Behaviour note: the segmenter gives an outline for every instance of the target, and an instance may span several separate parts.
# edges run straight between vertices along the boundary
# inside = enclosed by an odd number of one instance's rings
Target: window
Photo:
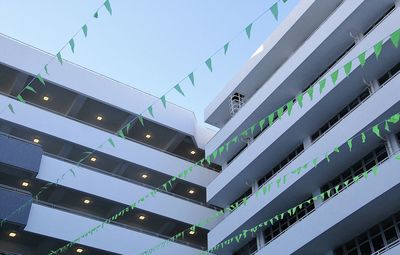
[[[292,225],[294,224],[301,219],[315,208],[313,199],[312,201],[311,199],[310,203],[304,206],[304,204],[301,208],[297,208],[296,212],[292,215],[286,214],[285,215],[283,219],[278,221],[275,221],[273,225],[269,225],[263,232],[265,243],[267,243],[272,240],[272,238],[276,237],[278,236]],[[309,199],[311,198],[310,196]]]
[[[233,254],[236,255],[250,255],[255,252],[257,251],[257,243],[255,238],[253,238],[253,239],[237,251]]]
[[[239,197],[233,202],[231,203],[234,204],[237,202],[238,202],[244,198],[250,196],[252,194],[252,190],[251,188],[249,189]]]
[[[321,192],[325,192],[331,189],[331,195],[336,194],[334,193],[339,192],[344,188],[341,184],[336,191],[335,189],[336,185],[352,179],[352,178],[361,174],[365,171],[370,169],[384,160],[388,157],[388,153],[384,144],[382,144],[369,153],[360,160],[344,171],[338,176],[333,179],[321,187]],[[326,196],[325,200],[329,198]]]
[[[334,255],[364,255],[373,253],[387,246],[395,241],[399,239],[400,227],[399,229],[400,211],[372,227],[368,230],[357,237],[338,247],[334,248]]]
[[[270,171],[268,173],[258,180],[258,185],[261,186],[268,181],[271,177],[282,169],[296,157],[301,153],[303,152],[304,148],[303,144],[301,144],[294,150],[285,158]]]
[[[364,89],[361,94],[349,104],[345,107],[337,114],[334,116],[327,122],[321,127],[315,133],[311,135],[311,138],[313,142],[318,139],[318,138],[324,134],[332,127],[347,115],[350,111],[354,109],[364,101],[370,94],[369,89]]]
[[[231,95],[230,102],[230,112],[231,116],[235,115],[240,109],[244,104],[245,103],[244,99],[244,95],[237,93],[233,93],[235,94]]]
[[[391,78],[397,74],[400,70],[400,62],[398,63],[388,71],[384,74],[378,79],[379,84],[381,87]]]

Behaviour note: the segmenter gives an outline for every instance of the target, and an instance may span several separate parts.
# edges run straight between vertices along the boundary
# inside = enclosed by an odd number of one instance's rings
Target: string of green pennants
[[[279,119],[283,116],[284,111],[284,107],[287,107],[288,116],[291,116],[294,100],[292,100],[275,111],[271,114],[252,125],[226,143],[211,154],[202,159],[172,178],[161,186],[153,190],[135,202],[125,208],[95,227],[89,230],[68,244],[54,251],[52,251],[48,254],[56,254],[61,253],[67,250],[82,239],[96,232],[104,227],[104,225],[116,220],[117,219],[135,208],[149,198],[155,197],[159,190],[168,191],[172,187],[172,183],[179,178],[184,179],[192,172],[195,166],[202,166],[206,161],[209,165],[213,161],[225,151],[228,151],[230,143],[236,143],[240,141],[239,136],[248,137],[249,133],[253,134],[258,125],[261,131],[262,131],[266,122],[271,126],[274,122],[274,116],[276,111]],[[380,56],[382,46],[375,46],[378,45],[383,45],[384,40],[390,37],[394,46],[398,49],[400,36],[400,29],[398,29],[389,36],[384,38],[372,47],[377,58]],[[322,94],[326,85],[326,77],[317,83],[320,87],[320,93]],[[303,92],[295,98],[300,107],[303,107]],[[397,123],[400,117],[400,114],[395,114],[388,123]],[[305,93],[309,95],[311,100],[313,99],[314,84]],[[334,87],[337,80],[336,75],[332,75],[336,78],[331,80]],[[361,133],[361,138],[365,141],[366,137],[365,133]],[[369,49],[368,49],[358,56],[364,56]],[[339,69],[344,68],[343,66],[336,71],[333,71],[333,74],[337,72],[339,77]],[[375,133],[379,128],[378,126],[374,126]],[[115,148],[115,143],[108,142]],[[355,69],[349,69],[348,74],[354,70]],[[358,57],[350,61],[352,62],[360,57]],[[352,146],[352,141],[347,142]],[[329,160],[329,155],[326,155],[327,160]],[[360,64],[363,68],[365,61],[364,64]],[[141,122],[143,125],[143,118]],[[120,137],[124,138],[123,136],[119,135]],[[173,238],[177,238],[175,235]]]
[[[358,134],[347,140],[347,142],[339,146],[335,146],[331,151],[320,154],[322,155],[317,156],[310,161],[302,164],[290,172],[293,175],[298,175],[303,172],[304,173],[311,165],[313,169],[326,160],[329,164],[331,155],[335,153],[340,153],[344,149],[340,149],[343,145],[347,148],[349,152],[352,152],[353,146],[353,141],[356,139],[360,139],[362,144],[366,144],[366,133],[371,132],[380,138],[382,138],[380,130],[383,129],[390,133],[389,124],[394,125],[400,123],[400,113],[396,113],[386,120],[374,125],[373,127]],[[216,220],[226,214],[235,211],[242,206],[246,206],[251,195],[238,201],[215,213],[211,216],[203,220],[199,223],[188,228],[180,232],[169,239],[160,243],[159,244],[140,253],[140,255],[147,255],[151,254],[180,238],[184,238],[186,231],[191,230],[195,231],[196,228],[202,227]],[[255,192],[256,199],[260,198],[260,192],[266,197],[275,183],[277,189],[278,189],[285,185],[289,179],[288,175],[284,175],[283,178],[272,178]],[[241,234],[231,238],[227,241],[220,243],[207,251],[202,252],[199,254],[208,254],[209,252],[213,252],[224,247],[225,242],[231,243],[235,239],[238,243],[242,237],[246,239],[246,233],[249,230],[243,230]],[[323,198],[327,192],[330,194],[329,190],[304,202],[282,213],[278,214],[279,218],[273,217],[271,219],[282,219],[285,213],[294,213],[297,208],[301,209],[301,205],[306,202],[309,202],[319,197]],[[365,172],[372,171],[376,176],[377,167],[373,167]],[[356,183],[361,178],[359,177],[354,177]],[[400,154],[395,158],[400,160]],[[349,186],[349,181],[347,181],[345,186]],[[365,177],[366,173],[360,175]],[[271,222],[269,219],[266,224]],[[335,189],[340,186],[338,184]],[[385,126],[381,127],[382,123]],[[254,230],[255,227],[250,229]]]
[[[301,210],[303,206],[309,205],[313,201],[329,199],[330,198],[347,188],[353,184],[358,182],[363,179],[366,179],[371,176],[372,177],[377,176],[379,172],[379,168],[377,164],[370,169],[366,170],[362,173],[354,177],[349,180],[342,182],[338,184],[334,187],[320,194],[302,202],[295,206],[285,211],[281,212],[270,218],[248,229],[242,230],[240,234],[234,236],[219,243],[210,249],[206,251],[198,253],[201,255],[208,254],[211,252],[214,252],[236,242],[239,243],[247,238],[247,233],[253,234],[262,229],[268,226],[272,226],[273,225],[280,220],[281,220],[287,215],[291,216],[295,214],[298,209]],[[400,153],[392,157],[397,160],[400,160]]]
[[[16,97],[21,103],[27,103],[21,94],[25,91],[29,91],[36,94],[35,87],[31,86],[34,81],[38,81],[44,86],[46,85],[45,81],[43,77],[46,75],[50,75],[49,66],[53,61],[56,58],[60,65],[63,65],[64,61],[62,54],[63,50],[68,46],[69,46],[72,53],[75,53],[75,40],[79,33],[83,33],[85,39],[88,35],[88,25],[84,24],[68,41],[59,51],[56,55],[49,60],[42,68],[40,72],[28,82]],[[109,0],[106,0],[101,6],[97,8],[94,17],[98,19],[98,13],[101,8],[105,7],[108,13],[112,16],[112,8]],[[10,102],[7,106],[10,112],[15,114],[14,106]]]
[[[40,189],[38,193],[32,197],[37,200],[43,192],[53,185],[58,185],[59,182],[64,179],[66,175],[70,173],[74,176],[76,176],[74,168],[78,167],[87,159],[100,148],[101,148],[107,143],[114,147],[116,147],[115,143],[112,137],[92,151],[84,152],[85,156],[79,160],[77,164],[72,168],[67,170],[61,177],[56,180],[56,183],[48,183]],[[143,127],[144,125],[144,119],[143,114],[147,111],[152,118],[155,118],[153,110],[153,106],[159,101],[157,100],[152,104],[143,112],[115,133],[118,136],[125,139],[125,134],[132,128],[132,124],[137,118]],[[189,79],[190,83],[195,87],[195,80],[194,71],[185,77],[177,84],[173,88],[169,90],[162,96],[159,98],[165,109],[167,105],[166,95],[171,91],[174,90],[183,96],[185,95],[181,87],[180,83],[186,79]],[[60,65],[63,65],[62,51],[68,44],[73,54],[75,50],[75,38],[79,32],[82,32],[86,38],[88,34],[88,27],[86,23],[81,28],[56,55],[56,57]],[[36,93],[36,90],[31,85],[33,81],[38,80],[44,87],[45,85],[44,74],[39,73],[31,80],[17,96],[17,99],[23,103],[26,103],[25,99],[21,95],[23,91],[27,90]],[[99,10],[104,6],[110,15],[112,15],[112,8],[109,0],[106,0],[96,11],[93,16],[95,19],[99,18]],[[11,216],[21,211],[25,207],[29,205],[32,199],[24,204],[1,221],[0,222],[0,228],[6,220]],[[244,29],[248,38],[250,39],[251,28],[253,23],[254,23],[263,15],[268,12],[263,12],[262,15],[258,16],[253,22]],[[50,75],[48,67],[54,58],[53,58],[42,68],[46,75]],[[208,68],[212,71],[212,57],[211,57],[205,61]],[[14,114],[15,114],[14,106],[10,103],[8,106],[9,110]],[[227,52],[230,41],[224,45],[224,55]],[[283,4],[287,2],[287,0],[282,0]],[[279,0],[278,1],[273,5],[278,5]],[[220,48],[213,56],[221,50]]]

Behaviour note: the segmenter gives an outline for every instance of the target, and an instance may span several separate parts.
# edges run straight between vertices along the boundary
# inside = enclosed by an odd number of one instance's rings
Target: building
[[[393,47],[390,40],[383,41],[383,53],[377,60],[373,50],[366,53],[366,65],[362,68],[359,64],[347,78],[342,67],[365,50],[370,48],[400,27],[400,3],[393,0],[348,0],[310,1],[306,0],[301,2],[271,35],[237,75],[216,97],[205,111],[205,121],[221,129],[206,145],[206,154],[210,154],[261,119],[267,116],[303,92],[305,96],[302,108],[296,103],[290,116],[283,114],[282,119],[240,143],[233,144],[214,162],[222,166],[222,171],[207,187],[207,202],[223,208],[247,196],[247,204],[232,212],[226,214],[221,222],[208,233],[209,249],[266,220],[363,172],[378,164],[380,173],[375,177],[352,184],[344,189],[340,188],[329,198],[315,200],[292,215],[287,215],[275,223],[247,236],[246,240],[223,246],[214,253],[223,255],[264,255],[268,254],[325,255],[400,254],[400,208],[399,204],[400,176],[398,170],[400,162],[392,156],[399,152],[400,128],[395,127],[381,139],[370,135],[365,144],[358,143],[351,153],[338,153],[328,161],[321,162],[315,170],[310,163],[305,172],[297,175],[290,174],[293,170],[323,153],[330,151],[336,146],[345,145],[347,140],[400,111],[400,50]],[[330,74],[337,69],[341,69],[335,86],[327,85],[323,93],[314,90],[313,101],[306,95],[309,86],[317,83],[326,76],[331,83]],[[290,175],[286,184],[272,189],[266,198],[257,198],[257,191],[271,181],[281,180]]]
[[[110,136],[136,117],[157,98],[71,63],[51,64],[45,87],[36,80],[32,85],[38,93],[24,92],[25,104],[15,98],[51,56],[46,53],[5,36],[0,36],[0,220],[4,221],[0,229],[0,254],[27,255],[45,254],[66,244],[119,211],[206,155],[211,155],[238,134],[294,98],[333,70],[337,69],[400,27],[400,5],[393,0],[302,0],[292,12],[261,46],[233,80],[218,94],[205,111],[205,121],[221,129],[216,133],[198,125],[192,112],[170,103],[165,111],[161,104],[155,106],[156,119],[146,118],[144,127],[136,119],[125,139],[113,135],[115,147],[105,143]],[[302,109],[296,104],[290,117],[285,113],[279,121],[230,146],[211,164],[196,168],[185,180],[179,179],[170,191],[159,194],[70,249],[64,254],[138,254],[164,241],[182,230],[186,236],[159,250],[158,254],[194,255],[208,249],[267,219],[331,188],[379,164],[379,175],[338,190],[329,198],[313,201],[290,217],[286,216],[273,225],[265,227],[240,242],[234,242],[212,253],[220,255],[280,254],[313,255],[400,254],[400,173],[396,170],[400,165],[393,157],[400,149],[400,127],[394,126],[381,139],[370,135],[364,144],[354,141],[353,152],[336,154],[329,162],[321,162],[317,167],[291,178],[278,189],[273,189],[264,200],[257,199],[256,193],[270,182],[291,173],[293,169],[336,146],[345,144],[348,139],[400,111],[400,49],[394,48],[389,40],[384,40],[382,53],[378,59],[368,50],[365,67],[355,66],[349,76],[340,75],[335,86],[327,85],[323,94],[315,92],[313,100],[305,97]],[[247,204],[194,231],[187,229],[246,197]],[[84,154],[92,149],[96,151],[75,167]],[[53,182],[43,193],[41,187]],[[14,114],[7,107],[10,102],[13,107]]]
[[[14,98],[39,70],[52,57],[46,53],[5,36],[0,36],[0,103],[2,107],[0,119],[0,220],[6,220],[0,230],[0,254],[42,255],[61,247],[124,208],[143,195],[156,188],[204,156],[204,146],[214,132],[198,125],[193,113],[168,102],[168,107],[165,111],[161,105],[154,105],[155,120],[145,118],[143,127],[136,116],[157,98],[66,61],[61,66],[54,62],[47,68],[50,73],[44,86],[37,80],[31,84],[37,93],[26,90],[21,94],[27,103],[22,103]],[[168,238],[213,214],[219,208],[206,204],[206,186],[218,175],[219,166],[212,164],[198,168],[184,180],[178,180],[170,191],[157,193],[157,198],[147,202],[110,224],[103,230],[70,249],[66,254],[135,254]],[[169,245],[165,250],[168,254],[196,254],[207,247],[207,233],[215,224],[187,232],[184,238]],[[108,146],[98,147],[135,117],[133,125],[125,139],[114,135],[115,148]],[[36,198],[36,194],[48,183],[55,183],[63,174],[65,178],[56,185],[51,185]],[[85,159],[79,168],[75,164],[89,151],[97,151]],[[14,114],[6,107],[10,102],[13,106]]]

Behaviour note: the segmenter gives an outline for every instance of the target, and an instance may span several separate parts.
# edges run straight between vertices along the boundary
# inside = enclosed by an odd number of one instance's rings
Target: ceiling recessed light
[[[141,219],[142,221],[146,219],[146,216],[142,215],[141,215],[138,217],[140,221]]]
[[[190,235],[194,235],[195,233],[195,231],[194,230],[190,230],[189,233]]]
[[[12,238],[16,237],[17,234],[14,232],[10,232],[9,235],[9,237],[13,237]]]
[[[189,152],[191,153],[189,154],[195,155],[197,153],[195,152],[197,151],[193,150]]]
[[[34,138],[33,141],[35,143],[39,143],[41,141],[37,138]]]
[[[25,181],[24,182],[23,181],[21,185],[24,187],[28,187],[29,185],[29,183]]]
[[[43,99],[44,101],[48,101],[49,99],[49,97],[48,96],[44,96]]]
[[[150,139],[151,137],[151,135],[150,134],[146,134],[145,137],[146,139]]]
[[[92,157],[91,156],[90,161],[95,162],[96,162],[97,158],[96,157]]]
[[[190,194],[194,194],[196,192],[192,189],[191,189],[187,192]]]
[[[99,115],[99,116],[96,117],[97,120],[100,121],[104,118],[103,117]]]
[[[147,179],[148,177],[148,175],[147,174],[143,174],[140,176],[144,179]]]
[[[88,199],[84,199],[83,202],[86,204],[90,204],[91,202],[92,201]]]
[[[81,248],[77,248],[76,251],[78,253],[82,253],[83,251],[83,249]]]

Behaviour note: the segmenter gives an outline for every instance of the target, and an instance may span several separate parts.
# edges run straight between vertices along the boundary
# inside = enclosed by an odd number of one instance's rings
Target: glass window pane
[[[378,235],[372,239],[372,243],[373,245],[374,251],[377,251],[383,247],[384,247],[384,243],[381,235]]]
[[[397,240],[397,236],[396,231],[394,227],[387,229],[384,233],[386,240],[387,244],[389,244]]]
[[[369,255],[371,254],[371,250],[369,242],[366,242],[360,246],[360,249],[361,255]]]
[[[336,248],[334,251],[334,255],[343,255],[344,254],[343,251],[342,247],[338,247],[340,248]]]

